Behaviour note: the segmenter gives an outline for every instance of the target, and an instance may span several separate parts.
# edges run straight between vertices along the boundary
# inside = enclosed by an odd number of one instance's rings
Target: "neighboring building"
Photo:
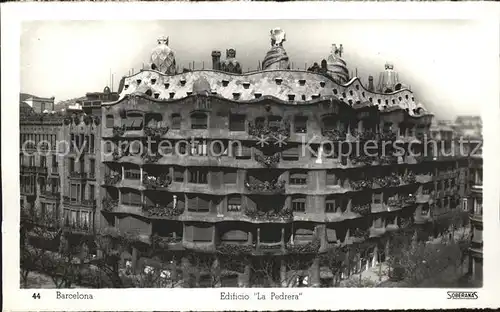
[[[60,175],[63,171],[60,161],[56,153],[57,146],[57,142],[62,139],[62,134],[63,116],[56,114],[34,114],[26,115],[20,114],[20,201],[21,209],[31,215],[36,215],[43,218],[49,228],[55,231],[60,227],[57,221],[57,216],[61,209],[61,190]]]
[[[103,102],[109,102],[116,101],[119,97],[118,92],[112,92],[110,88],[107,85],[102,92],[91,92],[87,93],[84,99],[76,101],[86,114],[100,115],[101,111],[101,106]]]
[[[34,110],[33,109],[30,105],[25,102],[20,102],[19,114],[22,115],[29,115],[34,114]]]
[[[32,108],[35,113],[53,112],[54,110],[54,102],[55,98],[54,97],[48,98],[37,97],[33,96],[26,99],[23,101],[27,104]]]
[[[462,207],[460,203],[467,194],[464,179],[468,165],[466,157],[444,155],[438,150],[426,158],[409,155],[410,143],[430,134],[432,116],[397,79],[398,75],[390,64],[379,85],[386,93],[376,93],[365,88],[356,77],[349,79],[341,49],[335,47],[328,59],[324,72],[289,70],[289,60],[284,47],[285,33],[280,29],[272,31],[272,46],[262,63],[265,70],[239,75],[235,60],[220,62],[220,52],[213,53],[215,70],[201,70],[178,74],[169,71],[175,66],[174,54],[166,45],[167,39],[160,39],[154,53],[168,52],[169,58],[151,57],[162,61],[151,68],[164,68],[166,73],[148,69],[122,79],[119,100],[102,104],[102,124],[77,122],[65,127],[65,135],[71,135],[77,146],[88,135],[95,135],[115,144],[106,144],[100,160],[98,150],[87,152],[81,168],[69,157],[69,177],[60,184],[70,189],[69,206],[74,208],[76,218],[85,210],[84,220],[94,220],[101,231],[113,231],[125,237],[128,242],[121,249],[122,264],[135,272],[153,266],[168,267],[173,273],[182,268],[182,279],[186,282],[194,271],[194,285],[200,285],[209,272],[217,277],[212,286],[236,285],[221,277],[235,276],[239,286],[263,285],[270,275],[284,286],[300,281],[314,287],[327,283],[337,274],[321,259],[321,254],[332,248],[343,249],[358,245],[354,257],[340,260],[350,262],[342,277],[363,270],[385,260],[391,241],[389,233],[414,226],[420,240],[446,232],[446,225],[439,226],[453,212]],[[337,146],[319,144],[326,140],[336,142],[356,137],[363,142],[369,140],[384,141],[403,140],[406,153],[398,154],[389,149],[373,157],[364,154],[339,157]],[[116,149],[117,142],[141,140],[151,153],[132,145],[127,149]],[[438,134],[440,141],[452,139],[447,130]],[[91,160],[96,162],[99,169],[90,178]],[[92,216],[82,204],[86,199],[92,201],[88,211],[96,211]],[[167,140],[175,147],[159,145],[160,139]],[[414,151],[423,151],[422,144],[412,144]],[[301,148],[303,140],[310,143],[311,150]],[[258,144],[263,135],[269,144]],[[227,58],[235,58],[231,50]],[[147,144],[151,137],[156,143]]]
[[[482,120],[480,116],[458,116],[455,121],[454,126],[455,129],[459,135],[465,138],[482,138]]]

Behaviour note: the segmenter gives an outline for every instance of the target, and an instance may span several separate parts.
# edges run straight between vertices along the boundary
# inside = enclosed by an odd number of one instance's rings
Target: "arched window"
[[[191,128],[194,129],[207,129],[208,127],[208,119],[206,114],[204,113],[195,113],[191,115]]]

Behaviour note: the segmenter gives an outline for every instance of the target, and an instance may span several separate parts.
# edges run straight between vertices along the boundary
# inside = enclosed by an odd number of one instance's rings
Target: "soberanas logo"
[[[478,299],[478,295],[476,291],[472,292],[462,291],[448,291],[447,294],[448,298],[446,299]]]

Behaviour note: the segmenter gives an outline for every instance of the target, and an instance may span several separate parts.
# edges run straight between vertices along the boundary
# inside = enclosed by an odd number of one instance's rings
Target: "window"
[[[90,136],[90,144],[89,142],[90,149],[90,153],[95,153],[95,136],[96,135],[92,134]]]
[[[141,130],[143,127],[144,120],[144,116],[142,114],[134,113],[129,113],[124,121],[124,123],[126,130]]]
[[[184,168],[182,167],[174,167],[174,182],[184,182]]]
[[[373,203],[376,204],[381,204],[382,202],[382,194],[380,193],[376,194],[373,194]]]
[[[172,114],[171,117],[171,122],[172,129],[180,129],[181,127],[181,115],[179,114]]]
[[[299,158],[299,148],[297,147],[291,147],[283,151],[282,156],[284,160],[298,160]]]
[[[295,128],[295,132],[298,133],[306,133],[307,131],[307,117],[303,116],[297,116],[296,115],[294,124]]]
[[[90,159],[90,166],[89,164],[90,168],[89,167],[90,174],[91,176],[95,176],[95,161],[94,159]]]
[[[210,226],[193,226],[192,229],[192,233],[193,241],[196,242],[211,242],[212,240],[213,228]]]
[[[77,202],[81,195],[80,194],[81,191],[80,184],[76,184],[72,183],[70,186],[70,201],[73,202]]]
[[[207,182],[207,171],[202,169],[191,169],[190,167],[189,172],[189,182],[191,183],[202,184],[206,184]]]
[[[240,195],[231,195],[233,196],[229,196],[228,199],[227,210],[230,212],[237,212],[241,210],[241,205],[242,199]]]
[[[94,200],[95,198],[95,186],[93,185],[89,185],[89,198],[90,200]]]
[[[125,179],[139,180],[140,178],[140,168],[136,167],[135,168],[131,167],[127,167],[129,168],[125,168],[125,170],[124,175],[125,173]]]
[[[209,212],[210,201],[206,197],[197,195],[192,195],[192,194],[187,196],[188,202],[188,211],[199,212]]]
[[[291,173],[290,176],[290,184],[295,185],[303,185],[307,184],[307,174],[305,173]]]
[[[46,156],[40,156],[40,166],[43,167],[47,167],[47,165]]]
[[[281,120],[282,120],[281,116],[269,116],[268,118],[269,124],[269,128],[274,131],[278,131],[281,126]]]
[[[332,213],[336,212],[336,203],[335,199],[331,198],[327,198],[325,202],[325,212],[330,213]]]
[[[193,140],[190,145],[191,155],[194,156],[206,156],[207,154],[207,142],[205,141],[199,141]]]
[[[69,172],[74,172],[75,170],[75,160],[74,158],[70,158],[68,159],[69,163]]]
[[[383,227],[383,222],[382,218],[378,218],[374,220],[373,223],[373,227],[375,228],[379,228]]]
[[[292,198],[292,210],[295,212],[305,212],[306,202],[306,200],[305,196],[298,196]]]
[[[85,138],[84,145],[84,149],[87,153],[90,152],[90,139],[89,135],[86,135]]]
[[[223,171],[224,177],[224,183],[227,184],[236,184],[237,182],[237,170],[235,169],[226,169]]]
[[[478,197],[476,197],[474,203],[474,214],[477,215],[482,215],[482,206],[483,208],[482,198]]]
[[[191,115],[191,128],[194,129],[207,129],[208,127],[207,115],[204,113],[195,113]]]
[[[129,205],[138,206],[142,204],[141,195],[138,191],[130,189],[124,189],[126,190],[122,190],[122,194],[121,199],[123,204]]]
[[[82,155],[79,160],[80,166],[80,173],[82,173],[86,171],[85,168],[85,161]]]
[[[56,155],[52,155],[52,166],[53,168],[58,167],[57,161],[57,157]]]
[[[107,115],[106,118],[106,127],[109,128],[113,128],[114,126],[114,119],[113,115]]]
[[[337,185],[337,181],[336,176],[333,172],[329,171],[328,171],[326,175],[326,185],[333,186],[333,185]]]
[[[230,121],[229,125],[230,131],[245,131],[245,122],[246,118],[245,115],[233,114],[231,115],[230,116]]]

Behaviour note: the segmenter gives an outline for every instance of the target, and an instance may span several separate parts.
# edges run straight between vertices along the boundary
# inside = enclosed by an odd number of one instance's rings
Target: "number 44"
[[[41,298],[40,293],[33,293],[32,298],[35,299],[40,299]]]

